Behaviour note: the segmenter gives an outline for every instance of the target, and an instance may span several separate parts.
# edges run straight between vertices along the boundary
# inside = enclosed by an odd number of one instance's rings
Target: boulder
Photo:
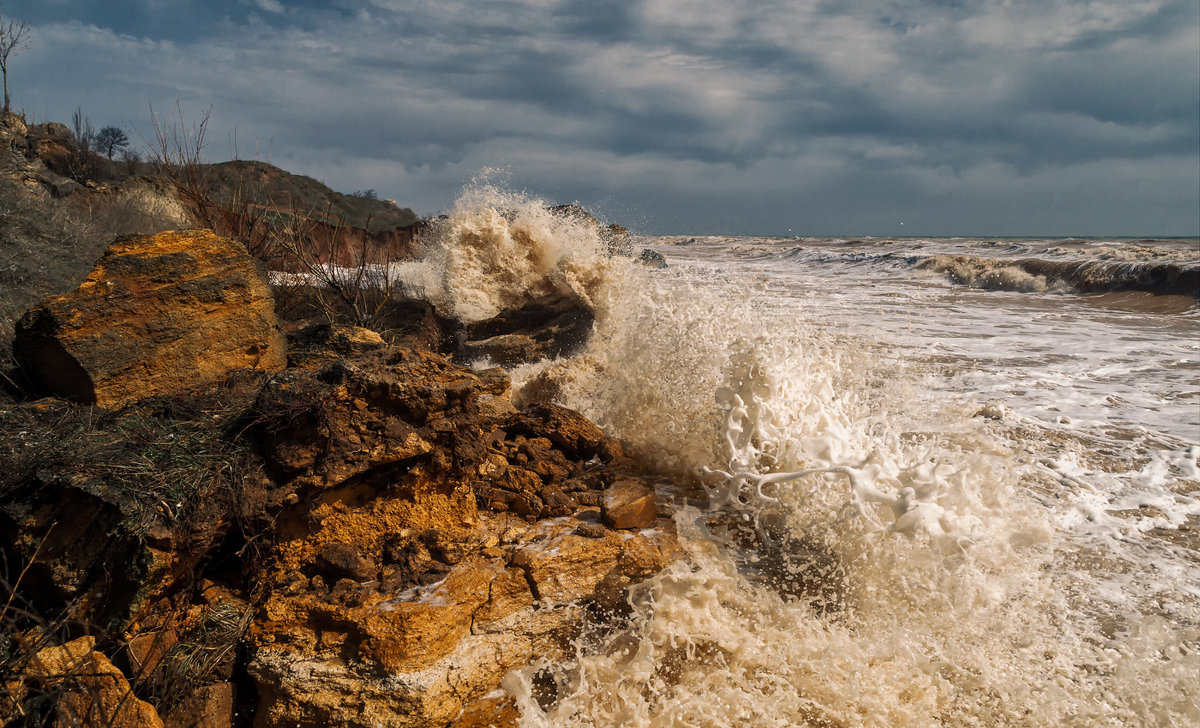
[[[80,637],[61,646],[43,649],[36,654],[25,669],[22,679],[16,686],[9,685],[10,696],[23,698],[36,690],[55,695],[56,726],[78,726],[82,728],[163,728],[163,722],[150,704],[135,697],[125,676],[102,653],[95,651],[95,637]]]
[[[638,257],[638,261],[647,267],[660,269],[668,267],[664,256],[657,251],[644,247]]]
[[[655,494],[652,489],[635,480],[625,479],[616,482],[604,491],[602,505],[602,517],[605,524],[615,529],[640,529],[652,525],[658,517]]]
[[[286,365],[284,339],[278,328],[269,287],[242,246],[207,231],[192,230],[122,238],[112,244],[79,288],[70,293],[49,297],[21,317],[14,342],[14,358],[31,381],[49,393],[87,404],[113,408],[149,396],[179,392],[191,387],[220,380],[233,369],[278,370]]]
[[[536,299],[518,308],[506,309],[493,318],[466,326],[463,330],[459,357],[468,360],[488,357],[496,364],[509,367],[523,363],[569,355],[582,348],[589,338],[595,317],[583,301],[572,295],[554,293]]]

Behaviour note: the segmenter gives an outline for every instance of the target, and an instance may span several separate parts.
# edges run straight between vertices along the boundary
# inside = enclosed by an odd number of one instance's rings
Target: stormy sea
[[[541,201],[480,184],[468,189],[431,237],[424,258],[397,271],[406,288],[467,321],[480,320],[532,296],[557,291],[575,293],[595,311],[597,323],[585,348],[573,356],[521,366],[513,375],[516,401],[552,400],[579,410],[632,445],[663,482],[687,556],[634,590],[616,621],[578,637],[572,661],[539,664],[507,675],[503,687],[520,703],[522,726],[818,726],[1186,726],[1200,724],[1200,245],[1196,239],[1111,239],[635,237],[616,245],[596,226],[550,214]],[[666,267],[644,264],[642,248],[662,254]]]

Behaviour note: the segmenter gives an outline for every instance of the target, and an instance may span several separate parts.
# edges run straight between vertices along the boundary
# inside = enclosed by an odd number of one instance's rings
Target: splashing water
[[[497,173],[489,170],[467,187],[446,219],[439,222],[425,259],[442,275],[441,285],[431,295],[432,302],[445,312],[467,322],[489,319],[504,309],[518,306],[538,296],[553,293],[571,293],[593,307],[596,290],[618,261],[604,256],[598,227],[570,217],[552,213],[542,201],[505,191],[492,180]]]
[[[431,300],[467,320],[477,320],[546,292],[572,292],[594,308],[597,322],[588,348],[576,358],[526,365],[513,372],[518,404],[549,398],[581,411],[638,449],[646,463],[691,484],[706,506],[680,505],[675,516],[686,557],[630,592],[627,621],[584,636],[567,664],[541,664],[509,674],[503,685],[519,701],[523,726],[1175,726],[1200,722],[1200,613],[1192,599],[1167,616],[1131,606],[1100,590],[1095,558],[1064,523],[1064,512],[1038,488],[1048,459],[1028,453],[1049,449],[974,413],[979,409],[924,386],[919,370],[872,354],[881,342],[863,340],[852,330],[820,329],[798,318],[793,302],[753,280],[708,268],[643,269],[627,259],[605,256],[595,228],[547,213],[544,203],[485,184],[468,190],[437,234],[428,256],[445,274]],[[550,675],[552,695],[538,687]]]

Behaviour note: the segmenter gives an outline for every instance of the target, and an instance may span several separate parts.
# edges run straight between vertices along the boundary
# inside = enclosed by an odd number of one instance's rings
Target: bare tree
[[[106,126],[96,134],[95,141],[98,151],[105,154],[109,160],[112,160],[114,153],[121,148],[128,147],[130,143],[126,133],[120,128],[113,126]]]
[[[0,72],[3,76],[3,113],[10,113],[10,99],[7,74],[9,56],[20,53],[29,47],[31,28],[25,21],[12,19],[6,20],[0,15]]]
[[[81,107],[77,107],[72,116],[72,149],[67,161],[69,168],[66,175],[82,184],[96,176],[98,164],[95,153],[98,149],[97,134],[91,122],[83,113]]]

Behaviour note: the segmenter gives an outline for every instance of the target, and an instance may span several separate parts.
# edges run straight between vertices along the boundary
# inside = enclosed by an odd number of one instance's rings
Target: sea
[[[424,256],[396,273],[409,291],[466,320],[479,320],[545,292],[571,292],[597,313],[592,337],[577,355],[524,365],[513,372],[515,403],[553,401],[579,410],[628,443],[656,479],[685,554],[660,574],[631,589],[623,609],[578,636],[571,660],[542,660],[505,677],[503,690],[518,702],[522,726],[762,727],[947,726],[1200,726],[1200,243],[1197,239],[645,236],[614,244],[594,224],[553,215],[541,200],[479,182],[468,188],[428,241]],[[665,268],[638,259],[642,248],[661,253]]]

